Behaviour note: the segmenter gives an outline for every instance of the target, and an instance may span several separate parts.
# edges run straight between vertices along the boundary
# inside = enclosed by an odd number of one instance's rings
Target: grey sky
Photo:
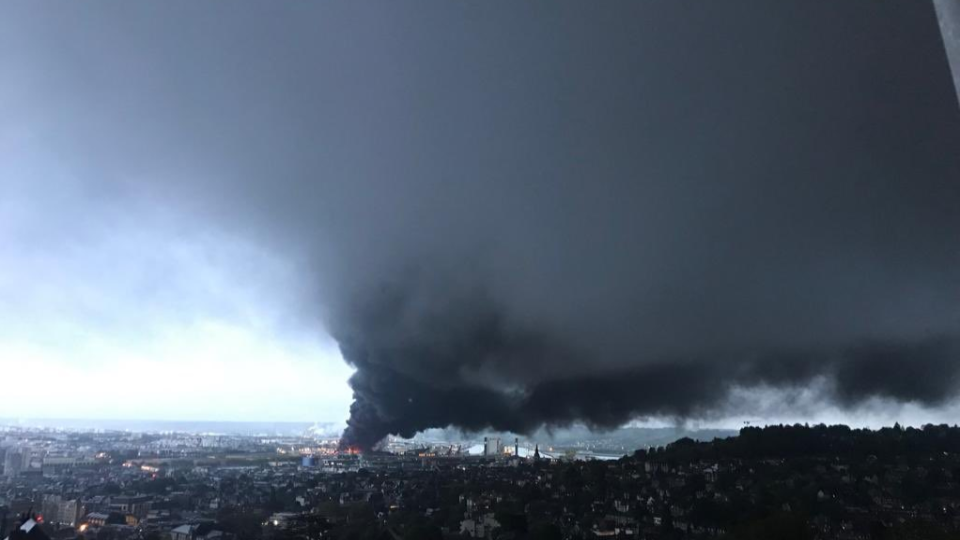
[[[19,347],[1,360],[8,371],[31,355],[82,370],[102,361],[101,346],[130,371],[144,372],[213,343],[219,396],[236,395],[270,353],[305,373],[294,407],[276,379],[258,393],[256,410],[267,416],[340,419],[346,414],[348,370],[332,350],[327,331],[365,357],[350,358],[379,415],[391,404],[363,372],[439,397],[465,388],[561,396],[568,380],[629,371],[681,383],[629,414],[728,414],[724,395],[681,403],[676,394],[697,394],[697,366],[723,365],[743,375],[717,384],[811,384],[809,375],[839,369],[841,382],[859,379],[824,359],[878,340],[906,351],[929,339],[955,340],[960,323],[957,236],[960,225],[960,114],[931,4],[738,0],[729,2],[234,2],[7,2],[0,9],[0,247],[0,312],[7,343]],[[942,406],[941,387],[889,388],[881,381],[864,385],[864,395]],[[741,359],[797,353],[819,358],[776,376]],[[196,404],[168,412],[159,386],[142,415],[245,416]],[[410,421],[417,428],[433,423],[497,423],[469,409],[463,416]],[[891,364],[911,377],[911,359],[896,355]],[[171,353],[167,336],[189,336]],[[834,407],[833,398],[823,395],[810,406]],[[491,323],[498,335],[494,346],[485,341]],[[107,399],[86,414],[105,414]]]

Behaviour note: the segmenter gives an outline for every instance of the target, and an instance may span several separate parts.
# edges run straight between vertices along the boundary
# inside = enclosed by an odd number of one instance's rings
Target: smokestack
[[[941,33],[953,76],[954,86],[958,96],[958,104],[960,104],[960,3],[956,0],[933,0],[936,9]]]

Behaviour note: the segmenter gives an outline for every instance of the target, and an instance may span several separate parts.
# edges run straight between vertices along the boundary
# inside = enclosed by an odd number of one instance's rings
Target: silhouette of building
[[[21,517],[14,526],[5,540],[50,540],[49,536],[45,533],[39,524],[36,516],[29,514]]]

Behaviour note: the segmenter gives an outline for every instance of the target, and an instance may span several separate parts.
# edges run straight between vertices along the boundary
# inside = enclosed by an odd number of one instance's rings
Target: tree
[[[552,523],[541,523],[531,528],[529,538],[531,540],[562,540],[562,533],[559,527]]]
[[[425,522],[419,522],[407,527],[403,535],[403,540],[443,540],[443,535],[441,530],[435,525]]]

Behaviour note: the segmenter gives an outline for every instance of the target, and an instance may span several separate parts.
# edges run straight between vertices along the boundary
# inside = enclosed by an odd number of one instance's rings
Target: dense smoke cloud
[[[381,289],[377,300],[359,315],[353,332],[337,333],[344,356],[358,369],[350,381],[355,397],[343,443],[369,449],[388,433],[409,437],[430,427],[455,426],[469,430],[492,429],[526,434],[545,426],[566,426],[578,421],[600,429],[614,428],[639,417],[707,418],[744,413],[728,400],[731,389],[760,387],[780,389],[817,386],[819,399],[853,409],[874,397],[937,407],[951,401],[960,385],[960,357],[957,338],[945,335],[881,340],[855,340],[833,347],[736,352],[717,350],[687,356],[643,358],[641,347],[635,360],[604,368],[604,360],[577,349],[575,336],[543,335],[507,322],[506,316],[478,297],[441,307],[416,305],[423,298]],[[562,373],[572,366],[580,368],[581,372]],[[416,291],[419,287],[408,284],[403,291]]]
[[[813,72],[805,75],[767,62],[762,37],[719,15],[723,35],[742,40],[736,56],[712,55],[699,59],[715,76],[696,89],[661,80],[667,71],[640,64],[635,96],[658,95],[654,106],[621,95],[608,104],[592,92],[571,95],[557,115],[581,124],[549,135],[528,129],[521,119],[499,132],[522,148],[529,146],[529,160],[503,149],[517,170],[501,169],[502,154],[432,186],[430,212],[399,218],[401,250],[384,259],[334,310],[329,326],[346,359],[358,369],[351,381],[355,398],[343,443],[369,447],[387,434],[410,436],[426,428],[448,426],[521,432],[578,422],[609,429],[638,417],[712,418],[744,412],[728,399],[733,388],[817,388],[820,401],[853,409],[874,398],[936,406],[950,401],[958,388],[958,281],[947,269],[959,260],[950,232],[960,230],[960,221],[945,201],[958,201],[957,116],[930,9],[901,8],[879,13],[856,29],[833,25],[790,38],[805,52],[778,60]],[[899,47],[929,50],[941,67],[923,76],[900,51],[878,44],[886,32]],[[446,160],[449,142],[440,142],[435,157]],[[630,74],[619,74],[619,84],[637,83]],[[455,144],[452,155],[470,155]],[[846,16],[842,8],[824,18]],[[537,117],[539,128],[554,123]],[[666,97],[670,87],[682,97]]]
[[[960,211],[960,116],[932,4],[921,2],[735,0],[727,2],[524,3],[488,2],[240,4],[239,8],[180,1],[148,6],[106,2],[98,8],[35,3],[14,4],[0,21],[0,60],[12,75],[0,93],[11,104],[7,135],[40,144],[91,193],[122,207],[131,198],[175,210],[251,242],[295,266],[301,285],[290,311],[299,324],[329,331],[356,372],[351,381],[355,398],[344,443],[370,447],[384,436],[443,426],[521,431],[576,422],[607,428],[640,416],[716,417],[741,413],[729,398],[735,388],[817,388],[823,402],[853,409],[873,397],[933,406],[951,401],[957,388],[957,343],[960,338]]]

